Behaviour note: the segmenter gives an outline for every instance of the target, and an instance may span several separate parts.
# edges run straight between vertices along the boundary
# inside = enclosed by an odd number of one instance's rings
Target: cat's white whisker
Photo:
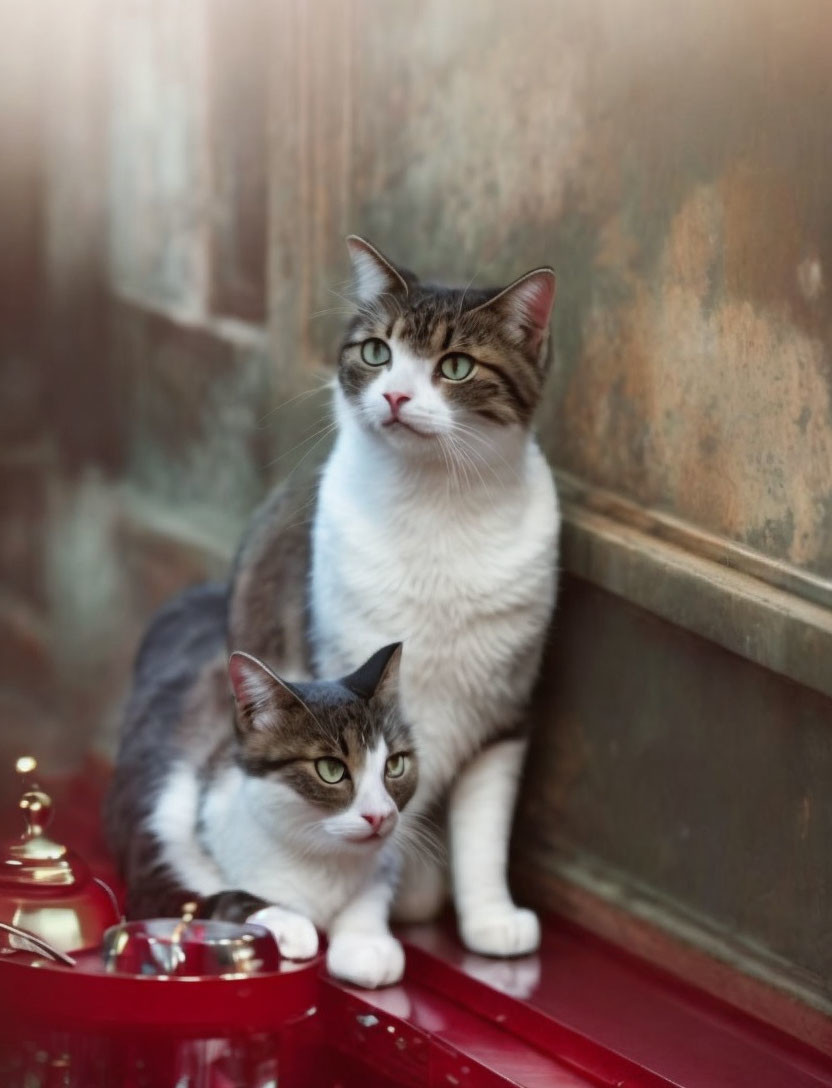
[[[280,453],[276,457],[260,466],[261,468],[266,469],[270,468],[277,464],[299,450],[323,432],[335,426],[331,419],[330,415],[328,412],[310,424],[312,427],[316,427],[317,429],[308,434],[288,449]],[[325,418],[331,420],[327,425],[322,428],[319,426]]]
[[[434,837],[430,837],[415,825],[409,825],[402,821],[402,825],[396,832],[401,842],[405,844],[411,853],[417,857],[433,863],[445,863],[445,852],[441,845]]]
[[[461,293],[456,313],[455,321],[458,323],[462,314],[465,300],[467,294],[478,274],[478,268],[463,289]]]
[[[275,406],[257,420],[255,426],[260,430],[270,418],[290,405],[318,394],[325,389],[334,387],[335,379],[330,373],[323,375],[317,375],[318,384],[311,389],[305,389]]]
[[[518,464],[512,464],[493,442],[480,430],[455,420],[452,426],[454,433],[471,438],[468,444],[471,449],[472,453],[479,455],[479,459],[497,476],[496,470],[488,458],[480,454],[473,445],[474,442],[486,447],[489,452],[494,454],[508,471],[511,477],[519,483],[523,477]]]
[[[308,316],[313,319],[325,316],[332,316],[336,315],[346,317],[351,317],[355,312],[354,307],[349,308],[341,307],[328,307],[313,312]]]
[[[493,477],[493,481],[498,488],[502,482],[501,477],[489,459],[479,456],[475,447],[460,432],[454,432],[453,439],[460,449],[470,461],[479,478],[483,488],[491,499],[492,493],[480,471],[480,467],[484,468]]]
[[[300,465],[304,463],[310,454],[332,433],[338,428],[335,422],[330,423],[309,435],[293,446],[262,466],[263,469],[268,469],[295,453],[308,443],[318,439],[307,449],[299,460],[293,467],[289,475],[290,476],[296,472]]]
[[[491,493],[480,471],[475,459],[466,449],[466,445],[462,439],[457,436],[452,434],[450,440],[457,452],[460,458],[465,464],[469,465],[477,477],[481,485],[487,496],[491,499]]]

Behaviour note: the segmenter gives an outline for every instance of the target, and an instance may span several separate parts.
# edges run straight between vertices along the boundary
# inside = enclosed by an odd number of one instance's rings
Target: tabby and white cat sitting
[[[417,765],[410,732],[399,714],[397,692],[401,648],[394,644],[376,652],[358,670],[333,682],[286,683],[257,659],[235,652],[225,668],[226,588],[208,585],[187,591],[162,610],[148,631],[138,657],[107,814],[108,830],[127,882],[129,916],[178,915],[184,902],[197,898],[201,917],[259,921],[272,930],[285,957],[303,959],[316,955],[319,929],[329,931],[337,951],[350,958],[357,940],[363,959],[403,960],[400,945],[387,934],[386,919],[372,936],[352,924],[349,905],[379,870],[394,867],[397,817],[416,789]]]
[[[530,953],[539,943],[539,922],[532,912],[515,905],[507,884],[507,852],[518,781],[526,748],[525,714],[555,602],[559,511],[551,473],[532,433],[532,419],[542,393],[548,360],[548,328],[554,296],[554,273],[543,267],[500,289],[455,289],[426,285],[355,236],[347,241],[354,268],[357,307],[341,348],[334,391],[337,439],[312,494],[290,483],[276,490],[256,515],[238,554],[230,588],[229,645],[280,663],[287,676],[348,674],[380,644],[404,643],[399,699],[419,756],[419,783],[405,813],[401,874],[392,867],[378,870],[350,906],[351,925],[371,941],[386,931],[388,907],[403,921],[426,921],[443,906],[449,876],[463,941],[472,951],[500,956]],[[390,942],[365,951],[359,940],[345,946],[336,939],[330,943],[329,969],[363,985],[382,985],[400,978],[403,957]],[[428,822],[450,843],[450,872],[440,851],[419,849]]]

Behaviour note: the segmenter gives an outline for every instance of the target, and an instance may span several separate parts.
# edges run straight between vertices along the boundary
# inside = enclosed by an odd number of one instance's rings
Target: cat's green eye
[[[383,340],[376,338],[372,338],[363,342],[361,346],[361,357],[364,362],[371,366],[381,366],[389,362],[391,358],[391,351],[389,347]]]
[[[441,375],[450,381],[461,382],[472,376],[475,368],[475,362],[469,355],[457,353],[447,355],[440,361],[439,368]]]
[[[404,754],[400,753],[387,758],[386,767],[386,773],[388,777],[395,778],[402,776],[407,766],[407,758]]]
[[[335,758],[324,757],[315,761],[315,768],[320,778],[327,784],[336,784],[343,780],[347,773],[347,768],[343,762]]]

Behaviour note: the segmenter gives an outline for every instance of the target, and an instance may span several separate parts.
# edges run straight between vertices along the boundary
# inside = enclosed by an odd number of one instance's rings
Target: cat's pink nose
[[[392,418],[397,419],[401,405],[412,399],[411,396],[400,392],[383,393],[383,395],[389,405],[391,410]]]
[[[378,813],[362,813],[362,817],[371,827],[374,832],[378,831],[385,819],[385,815]]]

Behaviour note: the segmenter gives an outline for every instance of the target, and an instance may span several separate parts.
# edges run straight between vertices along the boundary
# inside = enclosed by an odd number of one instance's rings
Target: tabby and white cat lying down
[[[331,934],[333,972],[339,973],[338,955],[350,958],[354,944],[348,905],[378,871],[397,864],[393,847],[399,813],[416,789],[417,765],[410,732],[399,714],[397,694],[400,646],[382,648],[352,674],[332,682],[285,683],[256,659],[235,652],[225,668],[225,587],[208,585],[187,591],[164,608],[152,623],[139,652],[107,814],[108,830],[128,886],[128,916],[179,914],[184,901],[199,900],[199,916],[261,922],[273,931],[284,956],[303,960],[318,951],[317,927]],[[357,934],[365,955],[402,956],[383,919],[377,932]]]

